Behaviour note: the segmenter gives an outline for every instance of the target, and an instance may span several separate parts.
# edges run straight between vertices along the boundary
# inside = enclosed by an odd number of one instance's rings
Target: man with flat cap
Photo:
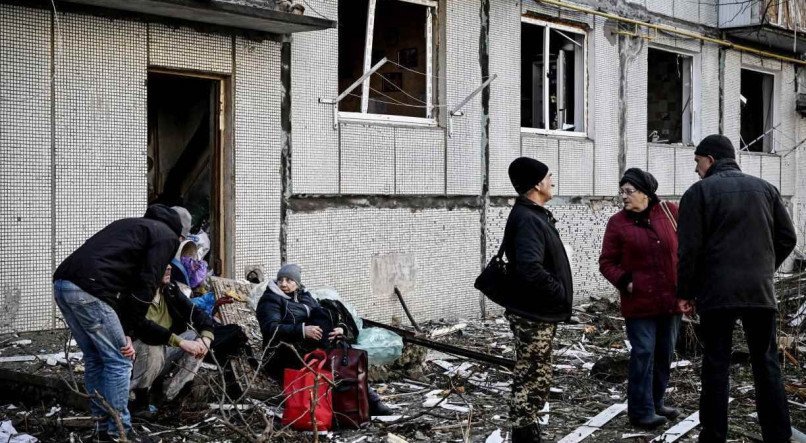
[[[516,363],[513,373],[510,419],[513,425],[512,442],[541,442],[539,412],[547,401],[552,375],[552,345],[557,323],[570,319],[573,291],[570,264],[555,224],[556,220],[545,205],[553,196],[552,175],[545,164],[529,157],[521,157],[511,163],[508,170],[510,180],[519,195],[507,220],[503,243],[511,274],[511,296],[506,305],[506,314],[515,339]]]
[[[735,161],[735,151],[729,139],[721,135],[710,135],[701,141],[695,151],[696,172],[702,179],[685,191],[680,204],[678,234],[679,238],[678,303],[683,312],[691,313],[695,306],[700,315],[704,353],[701,374],[700,420],[702,425],[699,442],[726,442],[728,422],[729,371],[733,331],[737,319],[741,319],[749,350],[754,378],[756,405],[764,442],[788,442],[792,435],[786,395],[783,387],[777,347],[776,328],[777,305],[773,284],[773,274],[795,247],[797,239],[793,224],[777,189],[764,180],[744,174]]]

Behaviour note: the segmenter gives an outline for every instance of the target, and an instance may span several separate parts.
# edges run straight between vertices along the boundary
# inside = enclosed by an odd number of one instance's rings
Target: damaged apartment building
[[[725,133],[742,152],[737,157],[744,171],[770,181],[781,190],[802,235],[806,192],[802,145],[806,132],[804,1],[737,0],[308,0],[296,2],[267,0],[151,1],[90,0],[4,1],[0,1],[0,181],[3,191],[0,200],[0,332],[58,327],[49,279],[56,265],[86,239],[115,218],[141,215],[150,202],[182,203],[194,214],[194,229],[204,229],[211,238],[210,264],[217,275],[242,279],[253,269],[270,278],[283,261],[300,263],[307,287],[332,286],[368,318],[387,322],[403,313],[393,288],[398,287],[415,319],[474,317],[499,313],[472,286],[486,260],[497,250],[514,193],[506,173],[510,160],[522,155],[538,158],[553,169],[557,196],[550,204],[562,236],[571,249],[577,299],[613,291],[598,273],[598,255],[606,221],[620,207],[616,197],[620,174],[629,166],[650,170],[660,182],[659,196],[675,200],[695,181],[693,146],[707,134]]]

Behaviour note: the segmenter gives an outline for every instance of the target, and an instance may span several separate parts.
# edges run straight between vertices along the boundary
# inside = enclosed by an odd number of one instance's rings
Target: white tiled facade
[[[147,72],[155,68],[213,75],[228,79],[231,94],[230,225],[232,259],[230,277],[241,278],[255,265],[273,275],[283,253],[303,267],[303,281],[310,287],[333,286],[368,317],[384,322],[403,313],[390,288],[398,285],[417,320],[482,316],[481,297],[471,286],[483,263],[497,251],[513,192],[506,173],[509,161],[523,154],[545,161],[554,173],[558,198],[550,204],[562,236],[572,251],[576,298],[614,292],[598,273],[598,256],[605,223],[619,209],[615,202],[621,148],[628,167],[646,168],[658,178],[662,195],[676,200],[695,180],[692,147],[646,143],[647,55],[650,46],[681,51],[695,59],[695,139],[721,131],[738,145],[740,70],[745,66],[775,74],[778,130],[775,137],[776,154],[743,153],[739,159],[745,171],[778,185],[791,207],[803,241],[806,230],[806,176],[806,156],[791,147],[806,137],[806,125],[795,109],[795,66],[692,40],[660,35],[651,41],[617,35],[617,22],[528,0],[439,0],[436,13],[436,125],[425,127],[398,122],[374,123],[342,120],[334,129],[332,107],[318,101],[338,96],[338,29],[290,35],[290,108],[283,108],[282,43],[192,27],[60,12],[0,4],[0,121],[0,212],[0,332],[57,327],[49,280],[55,265],[90,235],[116,218],[141,215],[146,206]],[[523,15],[573,24],[586,29],[586,133],[576,136],[522,132],[520,125],[520,26]],[[715,5],[687,0],[614,1],[614,14],[671,23],[697,31],[717,25]],[[484,59],[490,75],[495,74],[486,108],[480,93],[453,120],[453,134],[448,134],[445,113],[481,84]],[[282,118],[290,120],[290,177],[285,184],[291,200],[305,203],[283,209],[282,152]],[[338,18],[338,0],[307,0],[315,10],[333,21]],[[500,311],[488,302],[486,315]],[[579,0],[586,7],[596,2]]]

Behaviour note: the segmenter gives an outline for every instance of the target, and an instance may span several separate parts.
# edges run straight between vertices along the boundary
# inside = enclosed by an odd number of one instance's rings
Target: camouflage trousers
[[[527,426],[538,421],[539,413],[547,400],[552,378],[552,342],[556,332],[556,324],[528,320],[511,314],[506,314],[511,329],[514,335],[516,355],[516,363],[513,371],[512,398],[510,409],[510,419],[514,427]]]

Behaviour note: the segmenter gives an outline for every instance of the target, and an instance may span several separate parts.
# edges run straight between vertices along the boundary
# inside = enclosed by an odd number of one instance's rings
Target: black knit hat
[[[656,192],[658,187],[658,183],[654,176],[650,173],[637,168],[631,168],[626,170],[623,176],[619,182],[619,186],[623,186],[626,182],[632,184],[635,188],[648,196],[653,200],[657,200]]]
[[[541,162],[535,159],[527,157],[519,157],[512,162],[508,169],[508,174],[513,186],[518,194],[524,194],[531,188],[542,181],[548,173],[548,166]]]
[[[717,134],[713,134],[704,138],[698,145],[695,150],[695,155],[704,156],[712,156],[716,160],[722,159],[724,158],[735,159],[735,150],[730,140],[725,136]]]

